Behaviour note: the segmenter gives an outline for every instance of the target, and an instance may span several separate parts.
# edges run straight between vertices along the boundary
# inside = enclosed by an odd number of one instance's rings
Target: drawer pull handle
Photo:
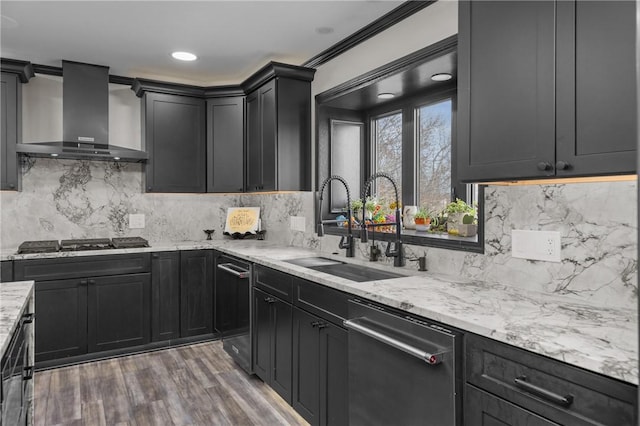
[[[540,397],[548,401],[564,407],[567,407],[571,405],[573,401],[573,396],[571,395],[562,396],[550,391],[535,385],[527,381],[527,377],[523,375],[518,377],[513,380],[516,386],[530,393]]]

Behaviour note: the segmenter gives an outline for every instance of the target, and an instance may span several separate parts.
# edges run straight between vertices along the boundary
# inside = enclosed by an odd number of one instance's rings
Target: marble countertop
[[[466,280],[452,275],[439,275],[407,268],[391,268],[406,277],[359,283],[285,262],[290,259],[322,255],[374,268],[389,269],[389,264],[380,262],[365,262],[303,248],[279,246],[266,241],[246,240],[214,240],[207,241],[153,244],[150,248],[21,255],[0,252],[1,260],[81,256],[100,254],[109,254],[214,248],[227,253],[340,290],[487,337],[627,382],[638,384],[638,324],[636,311],[601,307],[545,293],[529,292],[496,283]]]
[[[34,281],[21,281],[19,282],[6,282],[0,283],[0,357],[4,355],[10,342],[12,334],[20,323],[20,317],[28,302],[33,293]]]

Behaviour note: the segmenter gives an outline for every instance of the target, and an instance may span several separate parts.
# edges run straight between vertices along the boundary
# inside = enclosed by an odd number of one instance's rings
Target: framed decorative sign
[[[231,207],[227,209],[227,214],[224,233],[229,235],[236,234],[245,234],[249,233],[254,234],[259,230],[260,216],[260,207]]]

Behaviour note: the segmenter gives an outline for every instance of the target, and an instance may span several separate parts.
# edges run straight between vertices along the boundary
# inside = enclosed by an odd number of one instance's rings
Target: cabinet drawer
[[[254,282],[255,286],[270,294],[290,303],[292,302],[293,297],[293,293],[292,289],[293,285],[291,275],[258,265],[255,265],[254,272],[255,280]]]
[[[150,253],[132,253],[134,254],[85,256],[45,259],[21,260],[14,262],[14,276],[16,280],[33,280],[37,281],[74,278],[94,277],[125,274],[150,272]]]
[[[336,324],[342,327],[342,321],[347,318],[348,304],[348,295],[340,291],[309,281],[297,278],[294,278],[294,288],[295,294],[294,301],[294,305],[302,308]]]
[[[563,424],[582,425],[635,425],[634,402],[636,398],[637,387],[517,348],[491,340],[468,334],[466,338],[467,351],[466,364],[467,381],[481,388],[553,421]]]

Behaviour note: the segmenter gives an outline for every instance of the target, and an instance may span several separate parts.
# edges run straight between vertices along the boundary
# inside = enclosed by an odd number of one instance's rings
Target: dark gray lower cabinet
[[[553,424],[570,425],[637,425],[637,415],[635,407],[637,395],[637,386],[610,378],[499,342],[467,333],[466,338],[466,364],[465,425],[498,425],[496,418],[509,425]],[[476,388],[486,392],[479,394]]]
[[[271,386],[282,398],[291,404],[292,370],[292,305],[274,297],[259,289],[254,288],[254,322],[253,345],[254,371],[263,381]]]
[[[180,286],[181,290],[180,301],[180,337],[186,337],[213,333],[213,317],[214,305],[213,292],[214,284],[213,261],[213,250],[191,250],[180,252]]]
[[[87,288],[88,284],[87,279],[68,279],[37,282],[35,288],[35,310],[37,317],[35,331],[35,361],[38,362],[56,359],[62,359],[68,357],[87,353],[88,336],[87,331],[87,312],[88,300]]]
[[[90,353],[143,345],[150,342],[150,326],[151,278],[149,273],[101,277],[88,279],[88,349]]]
[[[151,292],[152,301],[151,306],[151,333],[152,341],[162,341],[180,338],[180,252],[175,251],[173,252],[160,252],[152,254],[151,266],[152,270],[151,277],[152,281]]]
[[[465,391],[465,401],[464,405],[465,421],[465,426],[546,426],[559,425],[509,402],[481,390],[471,385],[467,385]]]
[[[312,425],[346,425],[348,421],[347,362],[347,331],[298,308],[294,308],[293,319],[293,395],[292,406]]]
[[[11,261],[1,261],[0,264],[0,282],[9,282],[13,281],[13,262]]]

